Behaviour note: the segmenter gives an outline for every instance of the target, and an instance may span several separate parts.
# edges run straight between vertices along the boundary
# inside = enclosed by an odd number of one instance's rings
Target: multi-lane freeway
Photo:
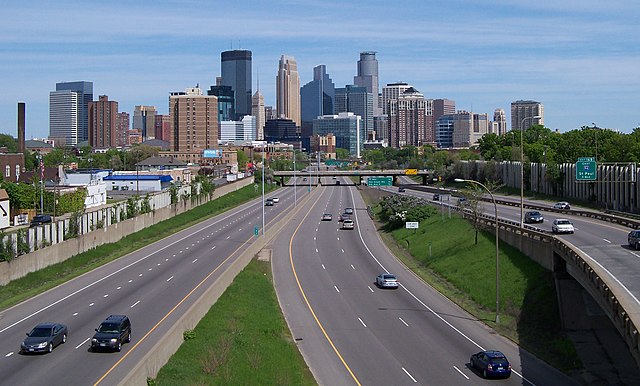
[[[247,246],[254,238],[254,226],[262,227],[262,213],[264,208],[267,233],[270,223],[284,213],[283,207],[293,207],[293,190],[282,190],[277,193],[280,199],[278,205],[265,208],[259,199],[243,205],[230,212],[212,218],[150,245],[0,313],[0,385],[61,385],[116,384],[134,367],[191,303]],[[132,321],[132,342],[124,345],[120,353],[90,353],[90,340],[101,321],[110,314],[126,314]],[[66,324],[69,329],[68,341],[47,355],[23,355],[19,353],[20,343],[33,326],[47,320]],[[300,189],[299,195],[307,194],[305,189]]]
[[[335,385],[366,384],[475,384],[483,381],[468,365],[470,354],[485,349],[502,350],[512,362],[514,372],[507,384],[573,384],[572,380],[495,333],[425,284],[394,258],[381,241],[366,211],[366,206],[354,187],[342,185],[322,187],[307,208],[299,208],[295,218],[273,244],[274,274],[277,292],[287,320],[303,354],[320,384]],[[347,207],[355,207],[356,230],[342,230],[336,221],[321,221],[322,213],[332,213],[335,219]],[[401,284],[398,290],[381,290],[374,284],[375,276],[382,272],[395,273]]]

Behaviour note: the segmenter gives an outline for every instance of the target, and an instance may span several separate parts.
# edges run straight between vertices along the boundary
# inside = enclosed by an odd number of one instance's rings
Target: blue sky
[[[17,101],[27,102],[27,138],[48,136],[48,97],[56,82],[85,80],[94,82],[94,100],[102,93],[119,102],[120,111],[132,112],[135,105],[155,105],[161,113],[168,114],[168,94],[198,84],[206,90],[220,73],[220,52],[233,48],[252,50],[254,90],[257,76],[267,105],[275,105],[275,76],[280,55],[287,54],[296,57],[302,85],[311,80],[313,66],[324,63],[337,88],[353,82],[360,51],[378,51],[380,86],[394,81],[407,81],[429,98],[455,99],[457,108],[492,115],[495,108],[504,108],[508,115],[511,101],[530,98],[545,104],[545,126],[562,132],[592,124],[627,132],[640,125],[640,29],[636,28],[640,15],[640,1],[545,0],[526,2],[501,0],[485,1],[458,0],[440,1],[415,0],[393,1],[313,1],[301,0],[261,1],[167,1],[31,1],[3,3],[0,22],[0,132],[16,136]]]

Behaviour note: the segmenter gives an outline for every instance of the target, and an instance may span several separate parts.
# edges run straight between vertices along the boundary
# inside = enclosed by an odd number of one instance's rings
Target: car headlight
[[[37,345],[38,348],[43,348],[47,346],[48,344],[48,342],[43,342]]]
[[[117,339],[113,338],[115,339],[110,339],[111,344],[112,343],[116,343],[117,341]]]
[[[96,343],[99,341],[95,338],[92,338],[92,343]]]

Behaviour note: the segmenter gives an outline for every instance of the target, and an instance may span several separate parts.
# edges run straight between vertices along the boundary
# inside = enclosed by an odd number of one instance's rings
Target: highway
[[[262,200],[256,200],[179,232],[110,263],[0,313],[0,385],[63,385],[116,384],[133,368],[153,345],[191,304],[247,246],[254,238],[254,226],[262,226]],[[132,325],[132,343],[124,344],[121,353],[95,353],[89,351],[91,337],[102,320],[110,314],[124,314],[130,317]],[[69,327],[68,343],[59,346],[49,355],[19,355],[20,343],[34,325],[47,321],[61,322]],[[280,202],[273,206],[265,208],[268,234],[269,223],[293,205],[293,189],[282,189],[268,197],[280,196]],[[306,194],[307,190],[300,187],[298,195]]]
[[[469,355],[484,349],[496,349],[504,352],[513,365],[514,373],[504,384],[574,384],[572,380],[488,329],[484,324],[462,310],[416,277],[390,253],[380,239],[363,202],[355,187],[343,184],[339,186],[326,186],[318,190],[308,206],[297,211],[295,217],[273,243],[274,279],[279,300],[294,337],[318,382],[324,385],[381,384],[405,385],[418,384],[476,384],[486,382],[468,367]],[[381,290],[374,285],[375,276],[384,271],[396,274],[402,286],[396,290]],[[346,206],[355,208],[356,230],[340,230],[336,218]],[[332,213],[334,221],[321,221],[322,213]]]

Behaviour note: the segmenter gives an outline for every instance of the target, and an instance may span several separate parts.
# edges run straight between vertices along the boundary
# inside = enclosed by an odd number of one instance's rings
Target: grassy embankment
[[[209,311],[193,331],[185,334],[185,341],[164,367],[159,371],[157,378],[148,382],[159,386],[168,385],[310,385],[316,384],[292,338],[280,310],[273,286],[270,264],[254,260],[237,276],[232,284]]]
[[[500,324],[495,324],[496,284],[496,268],[495,237],[492,233],[481,232],[476,246],[475,241],[475,231],[469,222],[457,216],[449,217],[438,214],[421,222],[419,230],[397,229],[390,232],[381,231],[382,238],[392,251],[411,269],[431,285],[471,314],[491,327],[560,370],[567,371],[581,367],[574,345],[564,334],[559,317],[556,292],[552,274],[516,249],[504,243],[500,243]],[[375,191],[366,198],[370,205],[380,198]]]
[[[4,286],[0,286],[0,310],[5,309],[22,301],[54,287],[138,249],[191,226],[205,219],[216,215],[250,200],[260,195],[262,191],[252,186],[248,186],[235,192],[230,193],[217,199],[135,233],[127,236],[116,243],[104,244],[94,249],[75,256],[65,261],[31,273],[22,278],[12,281]],[[265,191],[271,191],[277,187],[272,185],[265,185]]]

